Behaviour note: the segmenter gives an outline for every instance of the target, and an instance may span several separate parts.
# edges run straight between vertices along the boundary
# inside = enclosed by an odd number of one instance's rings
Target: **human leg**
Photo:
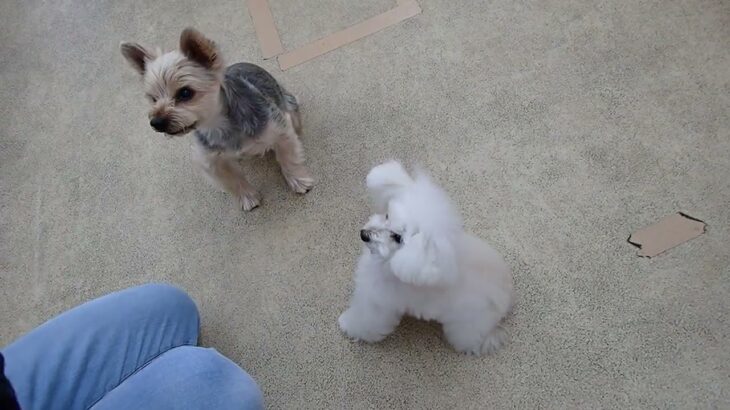
[[[161,355],[127,379],[101,399],[91,410],[112,410],[125,409],[148,410],[196,410],[211,409],[222,410],[263,409],[263,398],[261,392],[252,378],[234,363],[213,349],[189,346],[183,346],[169,350]]]
[[[14,387],[22,408],[26,410],[59,408],[86,409],[149,361],[168,350],[183,345],[196,345],[198,336],[199,318],[195,303],[182,291],[169,285],[151,284],[119,291],[91,301],[70,310],[50,320],[14,342],[2,350],[6,360],[6,375]]]

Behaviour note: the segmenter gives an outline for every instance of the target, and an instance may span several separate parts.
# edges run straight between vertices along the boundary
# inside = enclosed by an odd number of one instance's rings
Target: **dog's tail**
[[[396,161],[390,161],[375,167],[369,172],[366,178],[366,186],[373,191],[389,191],[403,188],[413,183],[413,180],[400,163]]]
[[[388,201],[395,195],[403,189],[412,184],[413,180],[401,164],[396,161],[390,161],[375,167],[369,172],[366,178],[366,185],[374,200],[376,208],[379,212],[385,210]]]

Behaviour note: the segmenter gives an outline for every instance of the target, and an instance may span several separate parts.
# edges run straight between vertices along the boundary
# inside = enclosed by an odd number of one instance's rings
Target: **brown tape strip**
[[[284,52],[282,44],[270,9],[267,0],[248,0],[247,4],[262,51],[264,59],[272,58]]]
[[[342,46],[348,44],[419,14],[421,10],[419,6],[415,0],[398,0],[398,6],[395,8],[362,22],[301,47],[295,50],[279,55],[278,59],[281,70],[285,70],[292,67],[329,52]]]

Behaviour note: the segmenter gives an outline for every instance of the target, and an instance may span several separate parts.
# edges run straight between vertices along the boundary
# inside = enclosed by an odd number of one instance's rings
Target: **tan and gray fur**
[[[238,162],[244,156],[259,155],[273,149],[287,183],[294,192],[304,194],[313,187],[314,181],[304,164],[304,151],[300,141],[301,123],[297,98],[287,91],[264,69],[249,63],[237,63],[225,68],[217,45],[194,29],[187,28],[181,33],[179,50],[164,53],[149,50],[136,43],[121,43],[121,53],[143,78],[145,92],[152,106],[149,112],[150,124],[156,131],[172,136],[184,135],[194,130],[193,159],[215,185],[231,193],[244,210],[251,210],[260,204],[259,194],[248,181]]]

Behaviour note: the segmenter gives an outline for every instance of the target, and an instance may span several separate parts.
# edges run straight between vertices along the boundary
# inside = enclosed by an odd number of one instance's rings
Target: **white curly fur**
[[[393,331],[404,314],[442,323],[446,338],[457,351],[477,355],[493,352],[504,343],[504,334],[499,323],[511,309],[513,302],[513,289],[510,269],[498,253],[482,240],[464,232],[459,214],[444,191],[433,183],[424,173],[418,173],[412,178],[398,162],[388,162],[372,169],[366,179],[367,186],[375,201],[376,210],[360,233],[365,245],[355,273],[355,289],[349,308],[339,318],[339,326],[349,337],[368,342],[380,341]]]

